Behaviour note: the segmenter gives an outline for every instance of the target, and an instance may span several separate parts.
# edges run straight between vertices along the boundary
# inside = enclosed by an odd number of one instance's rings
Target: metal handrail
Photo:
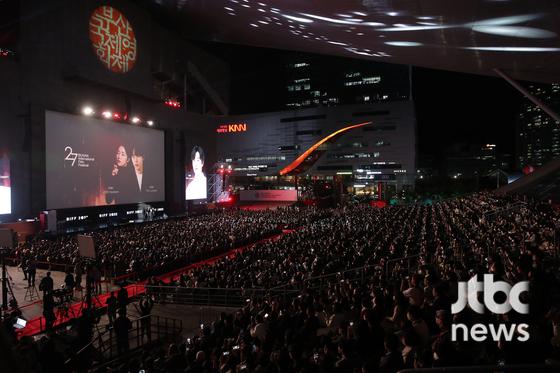
[[[136,328],[133,328],[129,331],[128,336],[129,341],[135,338],[130,332],[142,330],[142,325],[138,326],[144,319],[156,320],[155,326],[157,327],[154,334],[160,335],[159,329],[160,325],[160,319],[165,319],[165,338],[171,334],[179,334],[182,330],[182,320],[176,319],[172,319],[151,314],[149,315],[142,316],[130,321],[131,323],[136,324]],[[65,361],[64,364],[68,364],[89,348],[93,346],[97,342],[99,345],[104,346],[104,342],[103,338],[108,332],[109,336],[108,344],[109,343],[110,358],[113,358],[113,342],[114,338],[113,333],[113,329],[108,329],[101,333],[100,333],[72,356]],[[142,346],[143,339],[139,333],[136,333],[137,347]],[[170,334],[168,326],[168,320],[172,320],[172,331]],[[107,349],[101,349],[102,354],[107,352]],[[152,328],[154,325],[152,322],[151,324]]]
[[[254,288],[216,288],[169,286],[145,286],[146,294],[154,296],[156,302],[162,303],[183,304],[202,306],[227,307],[241,307],[247,304],[247,300],[255,296],[260,297],[279,295],[286,295],[298,292],[300,290],[292,289],[276,289]]]
[[[75,264],[67,263],[60,263],[44,261],[36,261],[35,263],[37,269],[43,269],[47,270],[65,272],[69,270],[75,273]],[[21,266],[21,258],[15,257],[5,257],[6,264],[12,266]]]
[[[136,349],[154,341],[177,337],[182,331],[183,327],[182,320],[178,319],[173,319],[166,317],[151,314],[131,320],[133,327],[129,330],[127,334],[129,342],[136,340]],[[109,339],[104,341],[101,337],[106,333],[101,334],[91,342],[98,341],[101,354],[106,355],[108,352],[109,360],[118,355],[118,350],[115,342],[116,338],[113,327],[108,330],[109,334]],[[150,322],[149,332],[147,329],[146,334],[147,343],[144,342],[144,333],[142,321],[149,318]]]
[[[341,279],[354,280],[359,279],[363,281],[365,279],[365,275],[368,270],[380,266],[378,265],[365,265],[367,266],[358,267],[346,270],[323,275],[310,278],[304,280],[304,283],[307,288],[315,289],[319,288],[323,286],[325,281],[330,283],[334,279]],[[352,278],[348,274],[355,274],[358,275]]]
[[[493,210],[483,213],[483,215],[485,218],[493,216],[512,210],[519,208],[526,207],[527,205],[528,204],[522,201],[518,201],[513,203]]]
[[[560,371],[560,365],[556,364],[521,364],[517,365],[491,365],[469,366],[446,367],[411,369],[404,369],[397,372],[400,373],[478,373],[493,373],[500,372],[498,373],[517,372],[521,373],[530,372],[550,372],[554,373]]]
[[[145,285],[145,290],[152,289],[203,289],[208,290],[231,291],[266,291],[271,289],[261,288],[231,288],[209,287],[186,287],[178,285]]]
[[[315,281],[320,280],[320,281],[334,277],[341,277],[339,276],[345,277],[346,274],[352,272],[360,272],[365,273],[367,269],[374,268],[379,266],[379,264],[375,264],[373,265],[367,265],[359,267],[352,268],[347,270],[334,272],[323,275],[311,277],[303,279],[304,284]],[[288,284],[283,284],[267,289],[270,291],[281,291],[285,289],[290,291],[294,289],[286,289],[292,285]]]
[[[392,263],[407,260],[408,272],[410,275],[411,271],[411,264],[410,260],[414,258],[420,257],[423,254],[415,254],[411,255],[398,258],[392,259],[387,260],[385,264],[385,276],[387,280],[389,277],[389,264]]]
[[[64,365],[65,365],[69,364],[72,360],[78,357],[82,352],[86,350],[93,345],[96,339],[97,338],[92,338],[92,340],[79,350],[72,356],[67,359],[64,363]],[[107,329],[105,332],[104,332],[100,335],[97,337],[99,338],[109,332]]]
[[[287,295],[289,293],[297,292],[302,289],[290,288],[291,284],[284,284],[270,288],[219,288],[197,287],[188,287],[164,285],[165,286],[145,286],[146,294],[151,294],[156,295],[156,301],[171,303],[212,306],[243,306],[246,302],[246,298],[257,295],[262,297],[267,296],[274,295],[274,293]],[[336,278],[348,278],[348,273],[360,273],[359,277],[363,280],[367,271],[380,266],[380,264],[367,265],[327,274],[303,279],[302,287],[311,288],[317,288],[312,283],[319,282],[318,288],[326,281]],[[408,260],[409,273],[411,269],[411,259],[418,258],[422,254],[415,254],[389,260],[385,262],[385,272],[387,278],[389,270],[389,265],[399,261]]]

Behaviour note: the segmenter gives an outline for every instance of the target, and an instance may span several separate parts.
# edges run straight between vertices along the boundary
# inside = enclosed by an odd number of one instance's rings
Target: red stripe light
[[[308,149],[291,163],[280,171],[280,176],[285,175],[292,171],[296,168],[312,153],[320,146],[327,141],[339,134],[355,128],[359,128],[372,123],[371,121],[345,127],[334,132],[322,139],[316,143]]]

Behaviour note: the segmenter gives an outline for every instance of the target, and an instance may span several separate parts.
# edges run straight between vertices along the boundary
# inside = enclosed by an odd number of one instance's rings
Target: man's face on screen
[[[135,172],[138,174],[143,174],[143,160],[145,158],[141,155],[136,155],[133,151],[132,160],[135,170]]]
[[[197,174],[202,172],[202,168],[203,164],[200,155],[199,151],[195,152],[195,156],[193,160],[192,161],[193,171]]]
[[[126,149],[122,145],[118,147],[116,155],[116,162],[117,166],[121,167],[125,167],[127,165],[128,161],[128,156],[126,152]]]

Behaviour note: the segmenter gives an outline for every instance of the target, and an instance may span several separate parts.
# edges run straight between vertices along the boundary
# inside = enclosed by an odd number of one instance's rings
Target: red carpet
[[[281,233],[256,242],[248,245],[233,249],[225,253],[200,262],[198,262],[157,277],[167,283],[178,275],[199,267],[213,264],[217,261],[227,256],[232,257],[239,253],[251,248],[255,245],[260,243],[278,239],[282,235],[293,231],[286,230]],[[26,336],[32,336],[44,332],[45,324],[45,320],[42,316],[28,321],[26,327],[18,331],[19,337]],[[56,311],[57,319],[54,325],[55,326],[65,323],[80,315],[81,309],[86,306],[80,301],[72,305],[69,310],[67,315],[59,315]],[[126,286],[129,297],[134,297],[145,293],[145,281],[137,283]],[[97,308],[105,307],[105,302],[111,293],[105,293],[91,299],[93,306]]]

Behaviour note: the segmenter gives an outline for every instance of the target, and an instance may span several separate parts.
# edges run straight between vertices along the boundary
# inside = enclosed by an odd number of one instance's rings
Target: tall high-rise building
[[[528,165],[533,166],[541,166],[552,159],[560,156],[560,122],[556,122],[547,114],[527,99],[522,105],[518,120],[518,161],[521,168]],[[527,89],[536,97],[547,105],[556,112],[560,112],[560,84],[557,83],[549,85],[532,84]]]
[[[284,77],[285,81],[285,108],[291,109],[325,106],[407,100],[410,96],[410,70],[408,66],[387,64],[361,60],[346,59],[308,54],[290,53],[285,55]]]

